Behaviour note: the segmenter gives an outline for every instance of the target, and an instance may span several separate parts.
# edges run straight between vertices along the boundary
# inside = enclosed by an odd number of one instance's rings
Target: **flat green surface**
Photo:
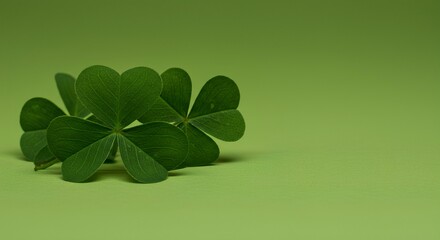
[[[436,1],[346,1],[229,1],[204,3],[196,1],[155,2],[28,1],[1,2],[0,11],[0,101],[2,134],[0,140],[0,239],[388,239],[440,239],[440,147],[440,4]],[[19,112],[25,101],[33,97],[47,97],[62,107],[54,79],[55,72],[65,72],[77,76],[82,69],[95,64],[107,65],[121,72],[136,66],[148,66],[161,73],[170,67],[182,67],[192,76],[195,95],[207,80],[216,75],[222,74],[234,79],[240,88],[242,100],[239,108],[246,120],[247,131],[243,139],[236,143],[219,142],[222,159],[213,166],[184,169],[173,172],[167,181],[146,185],[133,183],[120,163],[104,166],[90,183],[76,184],[61,180],[59,164],[45,171],[33,172],[33,164],[23,161],[19,148]]]

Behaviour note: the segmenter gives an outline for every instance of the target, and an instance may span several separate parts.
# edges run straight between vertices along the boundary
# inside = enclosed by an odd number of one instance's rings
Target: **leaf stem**
[[[51,160],[50,160],[46,162],[39,163],[35,163],[34,171],[43,170],[59,162],[61,162],[56,158]]]

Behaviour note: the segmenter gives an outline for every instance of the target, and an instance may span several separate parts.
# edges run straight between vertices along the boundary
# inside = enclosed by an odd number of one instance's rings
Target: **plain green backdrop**
[[[440,239],[440,56],[440,3],[436,1],[347,1],[95,1],[10,1],[0,0],[0,102],[2,131],[0,137],[0,239],[345,239]],[[147,66],[162,72],[171,67],[185,68],[192,77],[194,88],[193,99],[206,81],[216,75],[225,75],[235,80],[240,88],[242,97],[239,109],[246,119],[247,130],[243,139],[235,143],[218,142],[222,151],[220,161],[212,166],[184,169],[172,173],[168,180],[157,184],[137,184],[132,182],[120,164],[105,165],[90,183],[74,184],[62,180],[59,165],[45,171],[34,172],[32,164],[23,160],[18,144],[20,136],[19,113],[24,102],[33,97],[45,97],[62,106],[54,80],[54,73],[66,72],[77,76],[82,69],[95,64],[107,65],[121,72],[136,66]]]

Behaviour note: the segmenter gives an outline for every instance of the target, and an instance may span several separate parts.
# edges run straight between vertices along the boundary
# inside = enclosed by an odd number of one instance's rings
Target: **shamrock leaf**
[[[20,115],[20,123],[25,133],[21,136],[20,144],[22,151],[26,158],[35,163],[35,170],[44,169],[58,162],[54,155],[50,151],[47,145],[46,134],[46,130],[52,120],[59,116],[65,115],[65,113],[52,102],[43,98],[33,98],[25,103]],[[67,74],[59,73],[55,75],[56,83],[61,96],[69,113],[74,116],[85,117],[91,113],[81,105],[78,101],[74,87],[75,78]]]
[[[47,145],[46,135],[47,133],[47,128],[53,119],[59,116],[65,115],[65,113],[52,102],[43,98],[33,98],[26,102],[22,109],[20,116],[20,124],[24,132],[20,140],[21,149],[25,157],[29,160],[34,162],[36,166],[45,164],[53,161],[55,157],[50,151]]]
[[[71,116],[77,116],[83,118],[89,115],[90,113],[79,101],[74,87],[75,83],[75,78],[67,74],[59,73],[55,75],[57,87],[59,91],[61,97],[68,111]]]
[[[62,173],[65,180],[73,182],[83,182],[90,178],[99,168],[110,154],[114,142],[119,146],[122,160],[128,172],[135,180],[145,183],[161,181],[167,179],[167,171],[175,168],[183,162],[188,151],[188,144],[185,134],[179,129],[169,124],[161,122],[150,123],[128,129],[124,129],[150,109],[160,95],[162,88],[160,76],[154,70],[144,67],[133,68],[121,74],[107,67],[101,66],[92,66],[81,72],[75,85],[76,92],[81,103],[101,122],[99,123],[76,117],[62,116],[53,120],[48,128],[47,139],[50,149],[55,156],[62,161]]]
[[[188,113],[191,95],[191,80],[188,74],[184,70],[177,68],[171,68],[163,73],[161,76],[163,83],[163,89],[160,97],[152,108],[144,115],[139,120],[144,123],[155,121],[162,121],[171,123],[177,126],[183,130],[187,137],[189,145],[188,155],[184,164],[187,166],[205,165],[211,163],[217,159],[219,155],[219,149],[217,145],[206,133],[221,140],[228,141],[237,141],[243,136],[245,129],[245,122],[240,112],[235,109],[239,106],[240,95],[239,90],[234,81],[224,76],[217,76],[208,81],[201,90],[189,114]]]

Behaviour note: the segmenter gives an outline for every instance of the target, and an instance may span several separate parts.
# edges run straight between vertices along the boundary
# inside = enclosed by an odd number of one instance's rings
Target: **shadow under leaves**
[[[24,156],[20,150],[12,150],[10,151],[1,152],[4,154],[12,157],[16,159],[28,162],[32,162],[30,161],[24,157]]]

